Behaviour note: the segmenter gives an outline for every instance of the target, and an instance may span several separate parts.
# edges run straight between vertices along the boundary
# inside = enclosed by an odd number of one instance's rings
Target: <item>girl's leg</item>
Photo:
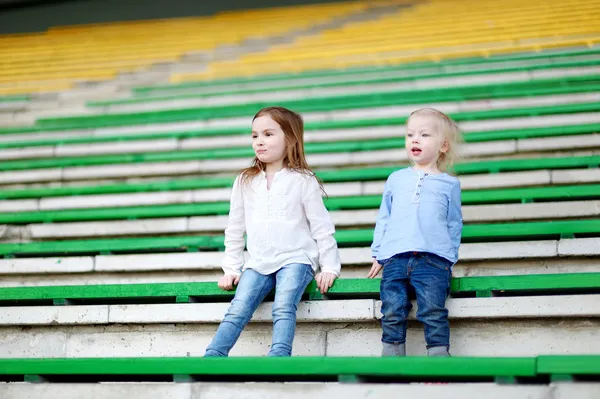
[[[451,273],[450,268],[452,263],[445,259],[432,254],[424,253],[419,256],[419,260],[414,270],[411,274],[411,284],[415,287],[418,309],[416,318],[424,324],[428,355],[433,356],[449,356],[449,349],[450,331],[448,317],[448,311],[445,306],[446,299],[449,293]]]
[[[235,296],[216,333],[212,341],[209,345],[204,356],[228,356],[229,352],[238,339],[242,331],[251,318],[256,309],[273,288],[275,284],[275,275],[263,275],[251,269],[248,269],[243,272],[237,288]]]
[[[289,264],[280,269],[276,274],[276,280],[275,299],[272,312],[273,322],[273,330],[272,345],[268,356],[291,356],[293,339],[295,334],[297,306],[307,286],[313,278],[313,271],[311,266],[306,264]]]
[[[406,338],[407,319],[409,311],[412,307],[408,297],[408,292],[409,270],[412,259],[409,255],[397,255],[384,263],[380,292],[382,303],[381,311],[383,316],[381,322],[383,332],[382,337],[382,341],[383,347],[382,356],[404,356],[406,352],[405,346]]]

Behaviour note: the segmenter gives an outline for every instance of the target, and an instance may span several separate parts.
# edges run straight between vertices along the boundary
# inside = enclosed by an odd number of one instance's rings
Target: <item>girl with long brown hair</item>
[[[340,274],[340,263],[337,244],[334,238],[334,226],[324,205],[322,197],[322,184],[308,166],[304,155],[303,120],[299,114],[281,107],[269,107],[261,110],[254,116],[252,124],[252,146],[256,154],[251,166],[241,171],[235,180],[232,190],[228,226],[225,232],[225,256],[222,264],[225,274],[218,282],[220,289],[231,290],[237,284],[236,294],[227,312],[204,356],[227,356],[254,312],[267,295],[275,288],[275,298],[272,311],[273,323],[273,337],[269,356],[290,356],[295,332],[297,306],[307,286],[314,276],[322,293],[326,292]],[[247,237],[248,260],[244,258],[244,233]]]

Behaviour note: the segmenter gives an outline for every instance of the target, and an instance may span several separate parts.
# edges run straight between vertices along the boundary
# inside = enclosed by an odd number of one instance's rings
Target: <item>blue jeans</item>
[[[404,344],[406,340],[407,317],[412,306],[409,297],[409,291],[415,291],[417,303],[417,319],[424,324],[425,336],[427,348],[444,346],[449,348],[449,340],[450,334],[447,310],[445,304],[450,289],[451,271],[452,263],[446,259],[430,253],[422,252],[412,252],[399,254],[383,262],[383,273],[381,283],[380,292],[382,303],[382,342],[393,344]]]
[[[275,288],[275,298],[272,309],[273,327],[272,346],[267,356],[291,356],[293,339],[295,334],[297,306],[307,286],[313,278],[313,271],[311,266],[306,264],[288,264],[273,274],[263,275],[251,269],[245,270],[242,274],[233,300],[212,341],[206,351],[205,356],[227,356],[257,308],[267,295]]]

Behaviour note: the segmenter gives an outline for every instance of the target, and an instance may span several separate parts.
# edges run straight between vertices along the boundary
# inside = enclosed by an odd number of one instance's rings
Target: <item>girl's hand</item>
[[[240,277],[239,275],[223,275],[218,281],[218,287],[223,290],[233,290],[233,287],[239,283]]]
[[[371,268],[367,276],[367,278],[374,278],[378,275],[381,270],[383,266],[376,260],[378,259],[373,259],[372,267]]]
[[[333,285],[334,281],[337,277],[334,273],[326,272],[321,272],[316,275],[315,279],[318,287],[321,293],[322,294],[326,293],[331,286]]]

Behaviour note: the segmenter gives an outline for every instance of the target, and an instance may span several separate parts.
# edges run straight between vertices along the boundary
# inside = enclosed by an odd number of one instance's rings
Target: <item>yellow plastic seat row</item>
[[[367,58],[363,56],[341,57],[322,60],[317,64],[312,60],[277,63],[246,67],[212,69],[203,73],[189,74],[177,74],[172,77],[172,82],[182,82],[192,80],[207,80],[238,76],[248,77],[276,73],[298,73],[311,70],[334,69],[343,69],[355,67],[396,65],[401,63],[431,61],[436,62],[453,58],[470,57],[488,57],[492,55],[526,51],[540,51],[548,49],[584,46],[591,47],[600,45],[600,36],[595,38],[562,40],[550,40],[545,42],[517,44],[509,42],[490,44],[486,43],[481,46],[470,46],[463,48],[437,49],[431,49],[425,52],[419,51],[405,52],[405,54],[377,54]]]
[[[245,56],[233,62],[218,62],[210,64],[205,72],[176,74],[171,77],[173,82],[231,76],[272,73],[276,70],[286,72],[365,65],[376,65],[380,63],[402,62],[450,58],[457,55],[464,56],[473,52],[487,54],[498,52],[522,51],[527,48],[538,49],[548,46],[555,47],[567,46],[572,44],[594,46],[600,33],[600,1],[595,0],[588,2],[577,0],[565,3],[557,0],[543,2],[530,0],[508,0],[504,2],[474,0],[461,2],[435,0],[431,2],[417,5],[410,9],[403,9],[374,21],[351,24],[344,27],[327,31],[313,37],[301,39],[290,45],[274,47],[266,51]]]
[[[32,91],[45,91],[54,87],[66,87],[79,80],[94,80],[114,78],[118,73],[146,68],[157,62],[174,62],[188,52],[211,51],[221,44],[232,44],[254,37],[268,36],[309,27],[335,18],[366,9],[369,5],[364,0],[354,2],[225,13],[210,17],[172,19],[54,28],[43,34],[36,34],[0,36],[0,46],[3,50],[3,56],[0,60],[0,93],[16,94]],[[20,84],[24,82],[38,82],[38,85]]]

